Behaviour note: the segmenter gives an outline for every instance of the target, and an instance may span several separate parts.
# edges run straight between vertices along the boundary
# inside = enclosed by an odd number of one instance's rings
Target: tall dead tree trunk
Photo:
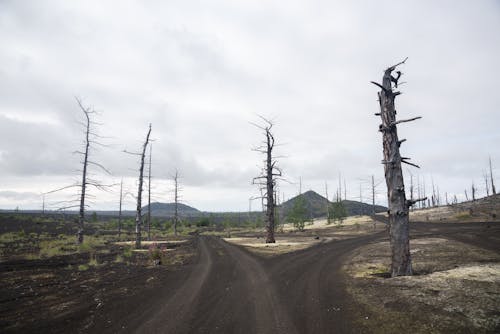
[[[177,228],[179,220],[178,203],[179,205],[179,184],[178,179],[179,175],[177,169],[174,176],[174,235],[177,235]]]
[[[90,144],[90,119],[89,115],[90,111],[82,106],[79,100],[77,100],[81,109],[85,115],[86,124],[85,122],[86,129],[85,132],[85,148],[83,154],[84,158],[83,163],[82,178],[81,185],[80,202],[78,222],[77,237],[77,243],[79,244],[83,243],[84,228],[85,212],[85,201],[87,181],[87,176],[88,156]]]
[[[401,75],[401,71],[397,71],[397,76],[393,78],[392,73],[398,65],[403,64],[406,60],[388,68],[384,72],[382,84],[371,82],[382,89],[378,94],[381,112],[376,114],[381,116],[382,122],[379,128],[383,135],[383,150],[384,160],[383,160],[388,196],[391,255],[391,277],[408,275],[412,275],[412,264],[410,252],[409,237],[409,207],[417,201],[406,200],[403,176],[401,164],[404,163],[417,167],[415,164],[408,162],[409,158],[401,157],[399,149],[401,144],[405,140],[399,140],[397,132],[397,124],[412,121],[422,117],[417,117],[405,120],[396,120],[396,112],[394,104],[395,97],[402,93],[393,91],[393,84],[397,88],[398,81]]]
[[[274,186],[275,186],[273,174],[273,167],[272,150],[274,146],[274,139],[271,133],[269,128],[266,132],[267,143],[266,166],[266,173],[267,205],[266,212],[267,218],[266,231],[267,229],[266,243],[275,243],[274,233],[275,227],[275,217],[274,210],[275,212],[274,193]]]
[[[484,176],[484,180],[485,186],[486,196],[489,196],[489,184],[488,175],[486,172],[482,175]]]
[[[147,217],[148,223],[148,241],[151,240],[151,178],[152,154],[152,145],[150,142],[150,147],[148,175],[148,219]]]
[[[493,176],[492,169],[491,157],[489,157],[489,162],[490,176],[491,184],[492,194],[495,195],[496,195],[496,189],[494,184],[494,180]]]
[[[264,131],[265,139],[263,145],[253,150],[265,154],[265,159],[264,164],[263,175],[260,176],[253,179],[253,183],[261,185],[261,189],[265,189],[265,195],[262,197],[266,199],[266,243],[275,243],[274,230],[275,232],[275,208],[274,189],[276,185],[278,177],[282,176],[281,169],[277,165],[277,161],[273,155],[273,150],[275,146],[275,140],[271,131],[273,126],[272,122],[262,117],[261,118],[265,124],[264,126],[254,125]]]
[[[90,149],[95,144],[105,146],[97,141],[100,136],[92,131],[93,125],[97,124],[91,119],[91,115],[98,114],[90,108],[84,106],[79,98],[75,98],[81,111],[82,111],[85,117],[84,121],[82,125],[84,128],[84,151],[76,150],[78,151],[73,152],[80,155],[84,158],[81,162],[82,166],[82,170],[81,183],[77,183],[50,191],[44,194],[54,193],[66,189],[78,187],[79,191],[77,198],[67,201],[60,202],[69,204],[57,209],[63,211],[72,208],[79,208],[77,222],[77,227],[76,240],[78,244],[83,243],[84,235],[85,213],[87,205],[86,200],[88,187],[92,186],[100,190],[104,190],[114,186],[100,183],[100,181],[88,177],[89,164],[98,167],[108,174],[112,174],[103,166],[95,161],[90,160]]]
[[[144,177],[144,168],[146,149],[148,144],[151,131],[151,123],[149,129],[147,133],[146,139],[143,145],[143,148],[141,156],[141,162],[139,171],[138,194],[137,198],[136,215],[135,224],[136,222],[136,233],[135,248],[137,249],[141,248],[141,229],[143,221],[142,214],[142,196]]]

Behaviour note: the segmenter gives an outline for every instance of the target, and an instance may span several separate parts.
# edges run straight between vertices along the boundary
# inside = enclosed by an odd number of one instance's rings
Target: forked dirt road
[[[271,258],[263,258],[215,237],[200,236],[197,245],[199,253],[197,261],[187,271],[173,272],[171,278],[151,295],[132,300],[124,299],[122,306],[114,305],[112,310],[102,310],[93,327],[87,329],[92,332],[161,333],[354,333],[360,331],[355,327],[364,317],[363,310],[355,305],[345,291],[345,277],[341,270],[344,256],[360,246],[386,238],[387,232],[380,232],[375,234],[322,244],[308,249]],[[487,238],[492,234],[484,230],[481,224],[426,224],[413,229],[413,236],[438,235],[476,244],[486,243],[486,247],[499,251],[497,244]],[[494,224],[493,229],[498,237],[499,224]]]

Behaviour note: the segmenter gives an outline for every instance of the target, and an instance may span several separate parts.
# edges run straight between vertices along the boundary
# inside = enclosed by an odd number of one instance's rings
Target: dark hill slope
[[[326,198],[311,190],[301,194],[305,199],[308,212],[310,217],[314,218],[326,216],[326,204],[327,200]],[[368,215],[372,213],[373,207],[371,204],[364,203],[356,201],[346,200],[342,201],[345,206],[349,216],[356,215]],[[282,204],[283,212],[285,217],[289,211],[293,206],[298,197],[296,196]],[[388,211],[386,207],[375,205],[375,213]]]
[[[151,204],[151,215],[159,217],[170,217],[174,215],[175,211],[175,203],[160,203],[156,202]],[[185,204],[179,203],[178,206],[178,211],[179,215],[184,217],[189,216],[200,216],[201,212],[198,210]],[[142,208],[144,214],[145,213],[148,212],[148,204]]]

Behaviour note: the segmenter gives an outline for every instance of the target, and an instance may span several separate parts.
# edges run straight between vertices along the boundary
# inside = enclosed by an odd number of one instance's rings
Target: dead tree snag
[[[402,142],[398,139],[397,128],[397,124],[411,121],[421,118],[417,117],[406,120],[396,120],[396,112],[394,103],[395,97],[402,93],[393,90],[392,83],[397,87],[397,82],[401,75],[400,71],[395,78],[391,73],[400,65],[405,63],[406,59],[401,62],[386,69],[383,76],[382,84],[371,82],[382,89],[378,94],[382,123],[379,127],[379,131],[383,133],[383,154],[384,158],[383,162],[388,195],[389,218],[390,230],[391,260],[391,276],[397,276],[412,275],[412,264],[410,252],[409,237],[409,207],[417,202],[426,199],[406,200],[402,168],[400,164],[404,163],[418,168],[418,165],[408,162],[409,158],[401,157],[399,149]]]
[[[146,150],[148,145],[151,131],[151,123],[147,134],[145,142],[144,142],[141,156],[141,160],[139,172],[137,203],[136,210],[136,217],[135,221],[136,225],[136,233],[135,248],[138,249],[141,247],[141,229],[143,221],[142,212],[142,196],[144,177],[144,167]]]
[[[491,184],[492,194],[495,195],[496,195],[496,189],[494,183],[494,179],[492,171],[492,168],[491,157],[489,157],[489,162],[490,176]]]
[[[179,222],[179,209],[178,211],[180,196],[179,177],[179,173],[176,169],[174,177],[173,175],[174,187],[174,219],[173,223],[174,227],[174,235],[177,235],[177,230]]]
[[[277,181],[282,175],[282,171],[277,165],[277,161],[275,156],[273,156],[273,150],[275,146],[275,139],[272,132],[273,123],[265,118],[260,116],[264,123],[264,125],[252,124],[263,131],[266,140],[261,145],[253,150],[265,154],[264,167],[261,175],[253,179],[253,183],[261,186],[260,190],[261,190],[263,201],[265,198],[266,204],[266,243],[275,243],[274,233],[275,229],[275,207],[276,207],[274,195]]]
[[[151,239],[151,180],[152,174],[151,176],[152,160],[152,144],[151,142],[150,147],[148,175],[148,214],[147,218],[148,222],[148,241],[152,240]]]

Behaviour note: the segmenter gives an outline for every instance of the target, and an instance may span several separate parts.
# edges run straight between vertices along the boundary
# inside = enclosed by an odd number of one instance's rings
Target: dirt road
[[[91,332],[164,333],[352,333],[359,332],[358,324],[367,316],[362,309],[355,305],[345,291],[345,277],[341,270],[344,257],[353,250],[370,242],[386,239],[387,233],[383,231],[376,234],[322,244],[312,248],[271,258],[261,258],[243,249],[225,242],[219,238],[204,236],[198,238],[197,245],[199,252],[198,259],[188,270],[172,274],[168,281],[152,295],[144,296],[139,300],[124,300],[123,309],[103,310],[101,317],[97,317]],[[413,236],[438,235],[457,239],[474,244],[484,244],[488,249],[500,250],[492,237],[498,238],[500,229],[496,223],[490,231],[480,224],[455,225],[443,224],[412,224]]]
[[[260,258],[236,246],[228,244],[219,238],[211,237],[198,237],[199,257],[197,263],[193,265],[188,276],[172,280],[147,300],[128,301],[124,307],[128,310],[103,310],[91,331],[108,332],[162,333],[306,333],[349,332],[352,328],[350,317],[353,313],[349,299],[344,292],[343,285],[344,280],[340,270],[343,255],[365,243],[383,237],[380,234],[320,245],[311,249],[268,259]]]

